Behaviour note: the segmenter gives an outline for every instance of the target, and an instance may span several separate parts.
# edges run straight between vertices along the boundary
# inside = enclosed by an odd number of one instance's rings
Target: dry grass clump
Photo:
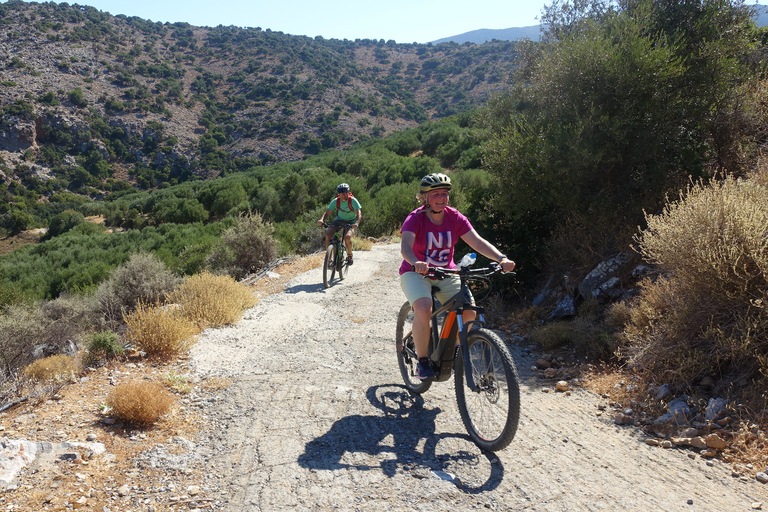
[[[353,236],[351,240],[352,242],[352,246],[353,252],[361,250],[366,251],[370,251],[373,246],[373,242],[365,238],[357,236]]]
[[[126,339],[137,348],[143,351],[150,357],[157,357],[164,360],[168,360],[187,352],[196,341],[196,336],[200,331],[197,325],[179,312],[178,308],[147,305],[140,301],[135,310],[123,318],[127,326]]]
[[[25,368],[23,372],[24,376],[30,379],[41,382],[63,382],[73,380],[78,372],[77,365],[73,357],[64,355],[54,355],[48,357],[36,360]]]
[[[219,276],[204,272],[189,278],[169,295],[169,301],[179,305],[181,314],[189,320],[204,328],[211,326],[217,327],[233,323],[240,319],[244,311],[254,306],[258,300],[251,290],[228,276]]]
[[[637,237],[638,249],[647,260],[660,266],[665,276],[642,283],[642,293],[632,309],[624,332],[621,353],[634,367],[671,384],[688,385],[703,377],[715,377],[747,385],[768,375],[768,328],[768,188],[764,180],[728,178],[710,185],[694,184],[675,202],[670,202],[660,215],[647,215],[648,229]]]
[[[759,425],[751,421],[743,421],[739,423],[739,429],[734,433],[728,449],[724,455],[724,459],[730,462],[737,462],[744,465],[750,464],[759,471],[763,471],[765,467],[765,461],[768,460],[768,435],[765,428],[765,418],[761,418],[763,425]]]
[[[123,421],[140,426],[146,426],[154,424],[162,416],[167,414],[174,402],[174,398],[161,384],[154,382],[132,382],[118,385],[108,394],[107,404],[111,409],[114,416]]]

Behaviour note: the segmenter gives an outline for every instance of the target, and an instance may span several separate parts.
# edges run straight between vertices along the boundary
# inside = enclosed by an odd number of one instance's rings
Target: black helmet
[[[341,183],[343,184],[338,185],[337,189],[337,193],[345,193],[349,192],[350,188],[349,184],[345,183]]]
[[[420,185],[420,193],[428,193],[430,190],[441,189],[451,190],[451,181],[449,177],[442,173],[433,173],[422,178]]]

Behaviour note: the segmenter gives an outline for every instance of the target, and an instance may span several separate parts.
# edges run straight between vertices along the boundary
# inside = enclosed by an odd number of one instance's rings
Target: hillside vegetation
[[[117,297],[120,276],[161,276],[167,273],[182,278],[206,272],[240,277],[259,270],[276,255],[309,253],[320,247],[320,229],[314,224],[344,181],[364,206],[360,235],[375,237],[393,234],[414,205],[418,179],[431,172],[449,172],[455,185],[450,201],[470,217],[477,230],[520,263],[514,291],[509,277],[503,297],[527,297],[544,282],[559,279],[572,288],[599,262],[620,252],[653,265],[652,277],[638,286],[634,297],[614,305],[575,295],[576,316],[563,324],[565,342],[594,349],[590,354],[635,369],[647,385],[669,383],[686,390],[706,378],[752,390],[765,384],[768,283],[765,272],[767,220],[760,207],[768,197],[762,156],[768,123],[765,32],[741,2],[714,0],[681,3],[640,0],[619,3],[595,0],[573,3],[556,1],[545,9],[541,42],[405,45],[382,41],[330,41],[234,27],[201,28],[111,16],[87,7],[16,2],[0,4],[3,24],[13,36],[0,42],[5,82],[0,86],[3,195],[0,225],[10,235],[35,227],[48,228],[40,243],[26,245],[0,258],[0,303],[10,306],[6,318],[46,318],[34,325],[57,324],[44,335],[49,341],[71,321],[88,318],[92,329],[123,329],[121,313],[131,311],[142,296]],[[153,300],[159,301],[174,289],[167,279],[152,280]],[[532,309],[518,314],[535,325],[550,318]],[[84,222],[89,215],[104,218],[104,225]],[[87,305],[69,309],[76,296]]]
[[[8,179],[55,181],[49,188],[98,197],[100,193],[123,189],[129,183],[144,189],[215,177],[261,165],[297,160],[330,148],[338,148],[467,110],[484,102],[507,83],[516,53],[511,41],[478,46],[397,44],[393,41],[316,39],[255,28],[224,27],[202,28],[183,23],[153,23],[135,17],[113,16],[88,6],[10,0],[0,5],[0,23],[6,36],[0,43],[0,66],[4,69],[0,92],[3,170]]]

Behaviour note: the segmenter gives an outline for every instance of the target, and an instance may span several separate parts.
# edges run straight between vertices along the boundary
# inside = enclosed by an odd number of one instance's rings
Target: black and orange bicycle
[[[433,383],[449,380],[453,372],[457,404],[464,424],[472,440],[483,450],[497,451],[506,447],[516,435],[520,410],[520,386],[516,367],[510,352],[498,335],[484,326],[484,309],[465,302],[470,281],[487,280],[489,276],[501,271],[500,265],[492,264],[488,268],[472,269],[467,268],[449,269],[430,267],[428,276],[440,279],[450,274],[457,274],[461,281],[461,291],[444,304],[440,303],[432,292],[433,309],[430,324],[429,360],[436,374],[434,378],[422,380],[416,374],[417,357],[412,336],[413,311],[409,302],[404,303],[397,318],[396,343],[398,364],[407,389],[417,395],[427,391]],[[464,323],[463,313],[469,309],[477,312],[476,320]]]

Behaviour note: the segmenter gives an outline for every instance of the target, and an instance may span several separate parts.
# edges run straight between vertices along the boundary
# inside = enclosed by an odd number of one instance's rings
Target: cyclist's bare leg
[[[412,305],[414,316],[412,326],[412,332],[416,353],[419,358],[428,357],[430,329],[430,318],[432,310],[432,303],[431,298],[422,297],[416,300]]]
[[[329,244],[331,239],[336,231],[336,227],[332,226],[329,226],[326,231],[325,240],[325,244],[324,249],[327,250]]]
[[[354,231],[353,229],[349,229],[344,239],[345,245],[347,249],[348,258],[351,259],[352,257],[352,236]]]

